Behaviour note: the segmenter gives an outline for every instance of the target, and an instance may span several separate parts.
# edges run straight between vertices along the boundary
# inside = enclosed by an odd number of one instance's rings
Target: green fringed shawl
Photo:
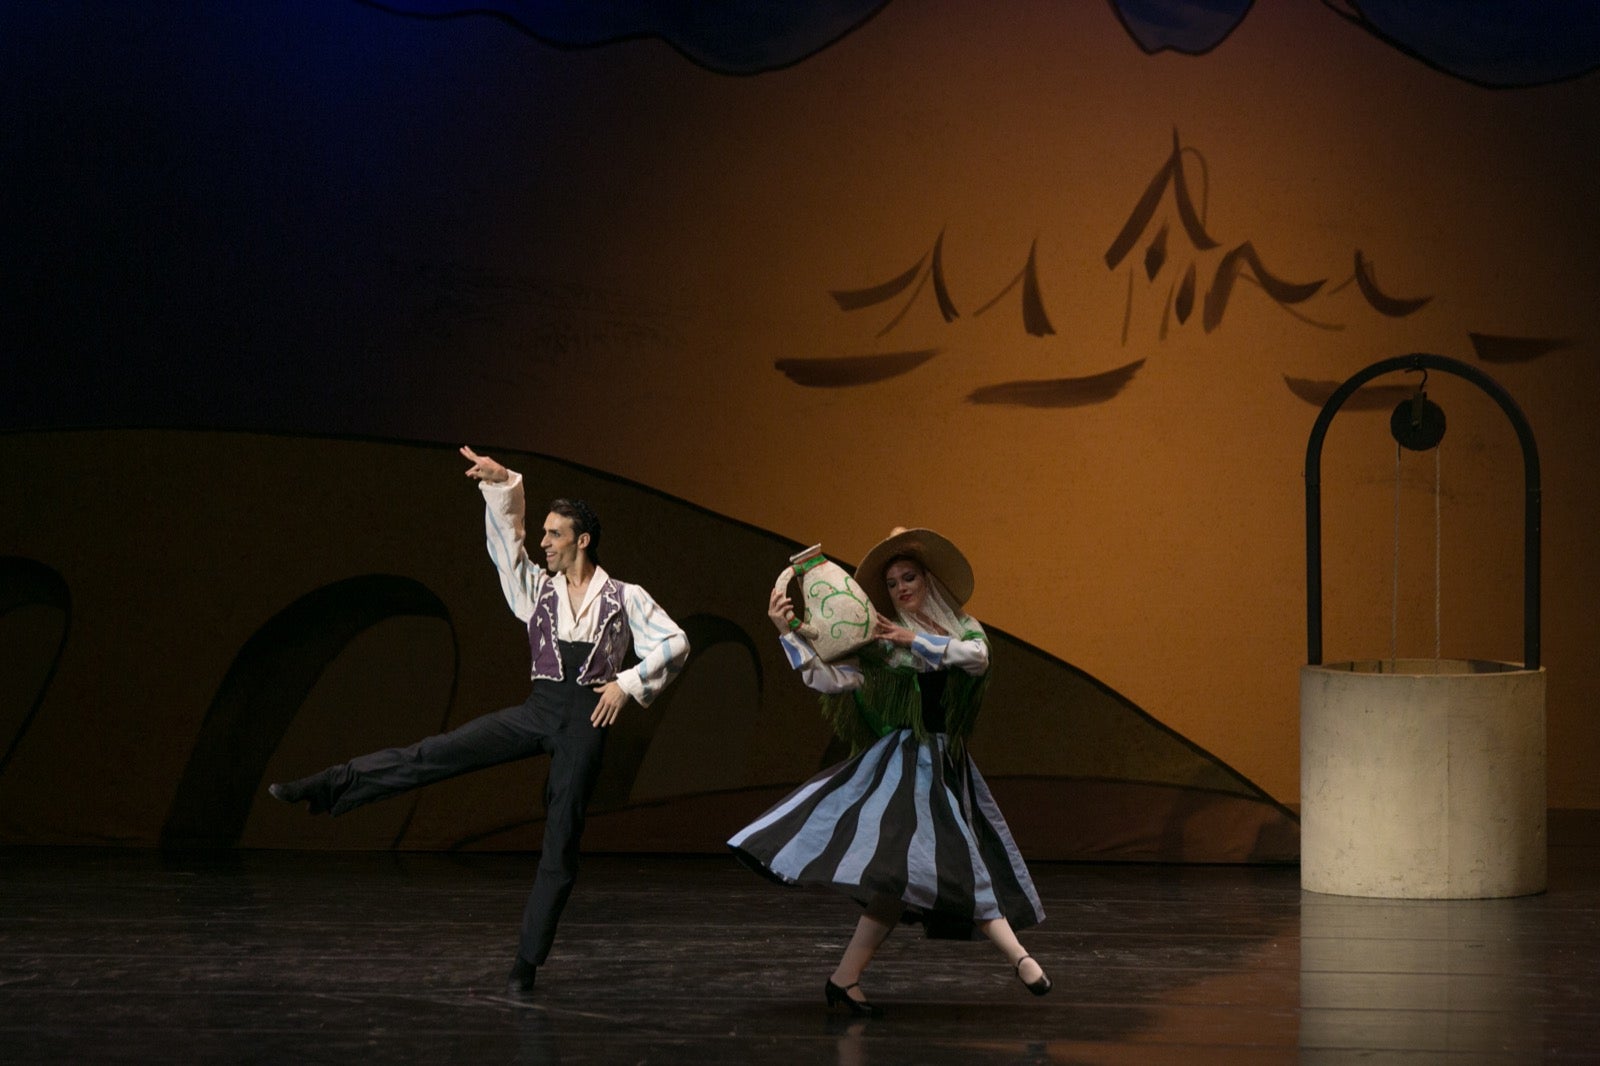
[[[864,648],[857,658],[865,681],[861,688],[851,691],[821,696],[822,713],[840,739],[849,745],[852,756],[894,730],[910,728],[919,740],[928,736],[922,720],[922,703],[917,671],[911,666],[892,664],[876,643]],[[959,669],[949,670],[941,701],[951,753],[959,755],[974,726],[991,673],[992,669],[977,677]],[[961,639],[982,639],[982,632],[968,632]]]

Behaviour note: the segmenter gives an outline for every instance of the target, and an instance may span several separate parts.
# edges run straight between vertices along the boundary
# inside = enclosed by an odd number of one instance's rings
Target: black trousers
[[[575,882],[586,809],[597,781],[607,732],[589,722],[599,694],[575,680],[592,646],[585,642],[560,642],[564,681],[537,681],[525,703],[478,717],[447,733],[436,735],[404,748],[393,748],[367,754],[327,770],[334,815],[440,780],[545,753],[551,758],[545,794],[546,820],[541,857],[523,915],[519,955],[538,966],[549,954],[559,919]]]

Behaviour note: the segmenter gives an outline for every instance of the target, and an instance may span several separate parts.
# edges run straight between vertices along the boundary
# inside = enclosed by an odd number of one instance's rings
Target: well
[[[1547,888],[1545,673],[1539,662],[1540,498],[1537,448],[1521,410],[1496,382],[1472,366],[1436,355],[1414,354],[1374,364],[1354,375],[1331,395],[1313,428],[1306,459],[1308,664],[1301,669],[1301,888],[1342,895],[1426,899],[1492,898],[1536,893]],[[1521,664],[1469,659],[1386,659],[1323,664],[1321,643],[1320,450],[1328,425],[1340,406],[1360,385],[1384,372],[1441,369],[1474,382],[1498,402],[1517,430],[1525,460],[1524,660]],[[1396,410],[1390,427],[1400,445],[1419,451],[1437,446],[1445,428],[1443,416],[1420,389]]]

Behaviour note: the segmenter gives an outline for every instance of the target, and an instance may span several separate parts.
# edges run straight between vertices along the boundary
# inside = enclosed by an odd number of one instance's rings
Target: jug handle
[[[802,636],[809,640],[815,640],[820,633],[815,626],[806,622],[801,622],[797,617],[789,622],[790,631]],[[793,566],[787,566],[779,573],[774,584],[774,592],[784,592],[795,575]]]

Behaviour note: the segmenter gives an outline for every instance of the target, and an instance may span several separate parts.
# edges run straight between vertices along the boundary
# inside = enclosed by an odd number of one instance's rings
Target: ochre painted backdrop
[[[894,524],[930,525],[961,543],[976,567],[978,616],[1108,687],[1284,804],[1298,803],[1297,669],[1305,659],[1302,462],[1317,403],[1342,379],[1375,360],[1420,350],[1484,368],[1516,396],[1538,435],[1544,471],[1544,663],[1549,671],[1550,805],[1599,809],[1595,594],[1597,310],[1596,77],[1488,89],[1426,65],[1310,0],[1255,5],[1232,33],[1201,55],[1141,51],[1108,4],[961,4],[893,2],[830,46],[788,66],[743,76],[709,71],[657,39],[558,49],[493,18],[408,19],[362,5],[178,6],[131,28],[89,6],[5,15],[26,54],[7,76],[27,114],[10,151],[23,212],[7,427],[41,432],[115,426],[245,429],[522,450],[604,471],[792,544],[816,542],[851,563]],[[1434,653],[1436,599],[1444,656],[1520,658],[1522,464],[1505,418],[1469,385],[1434,374],[1427,388],[1450,418],[1441,454],[1395,456],[1386,414],[1414,377],[1339,416],[1324,456],[1328,658],[1376,657]],[[8,490],[5,552],[16,554],[47,503]],[[251,471],[211,468],[199,457],[192,476],[221,494]],[[116,733],[141,717],[105,682]],[[895,296],[869,293],[922,264]]]

